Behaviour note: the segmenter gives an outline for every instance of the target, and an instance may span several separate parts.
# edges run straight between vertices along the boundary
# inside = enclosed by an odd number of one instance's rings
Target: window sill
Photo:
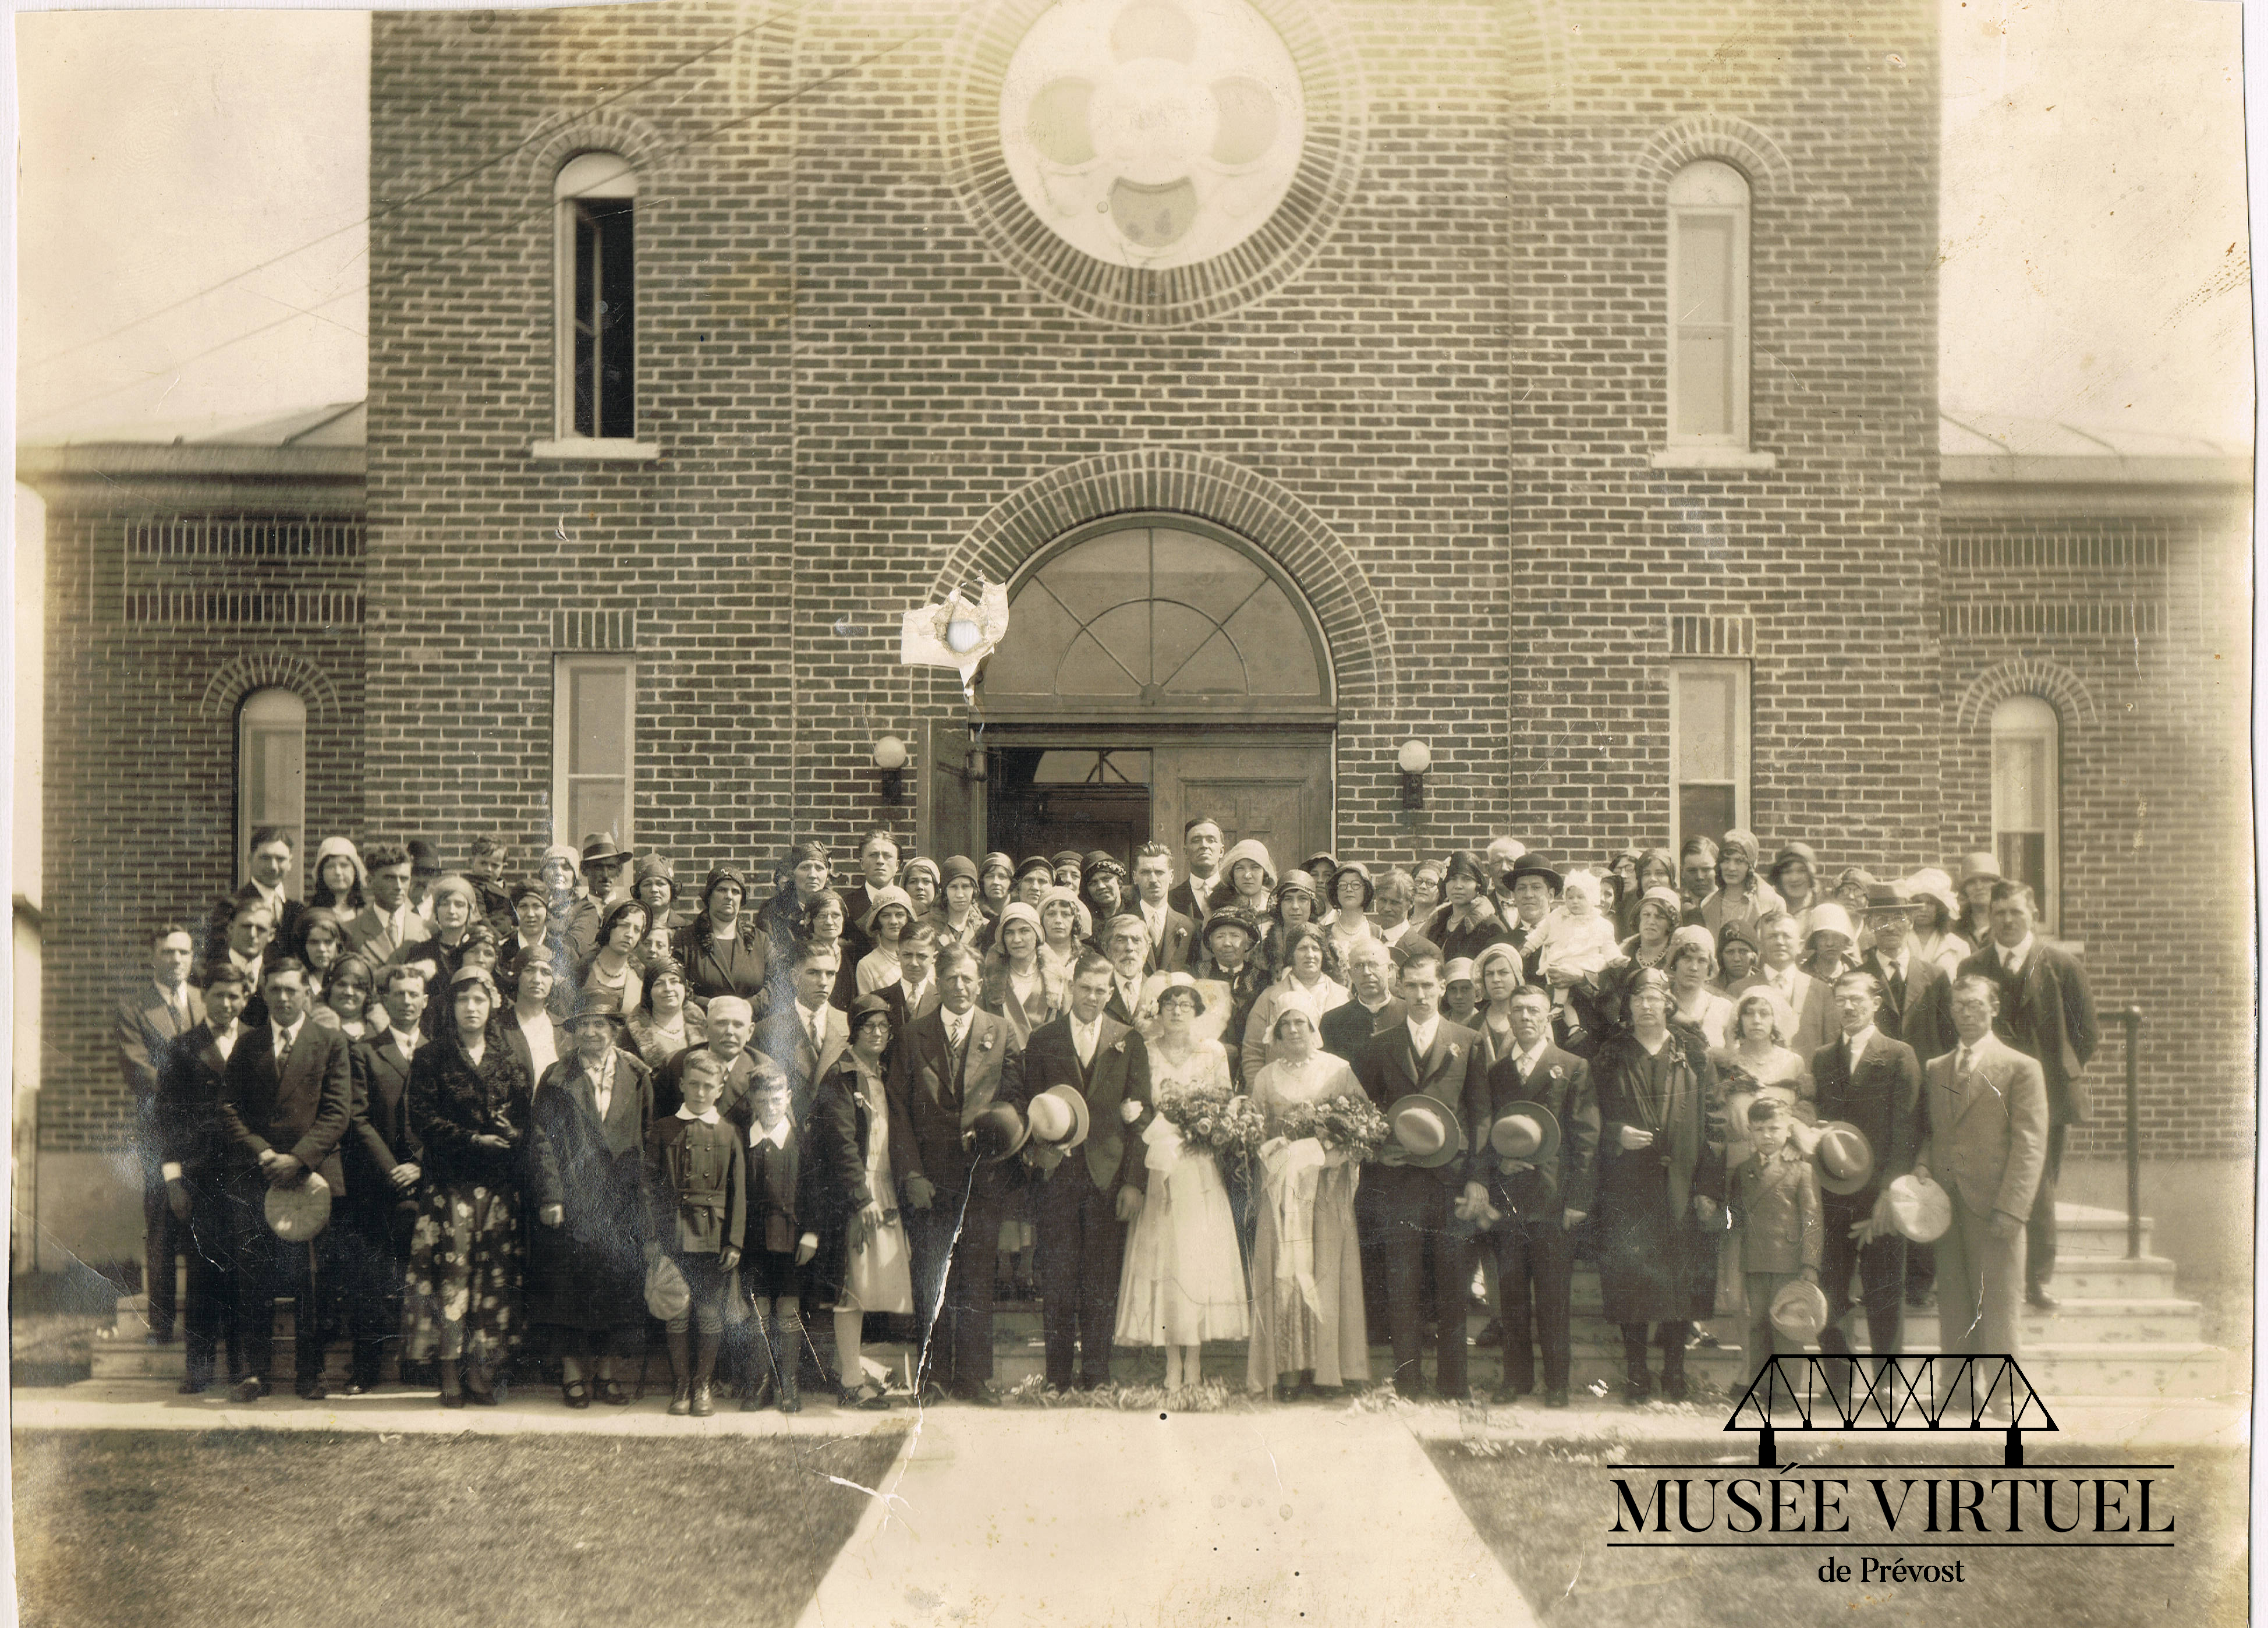
[[[1768,472],[1777,468],[1776,455],[1767,451],[1752,451],[1729,447],[1688,446],[1669,448],[1652,453],[1649,465],[1655,469],[1670,470],[1683,469],[1729,472]]]
[[[572,438],[536,441],[531,448],[531,457],[540,460],[572,461],[652,462],[659,460],[663,454],[658,443],[615,438]]]

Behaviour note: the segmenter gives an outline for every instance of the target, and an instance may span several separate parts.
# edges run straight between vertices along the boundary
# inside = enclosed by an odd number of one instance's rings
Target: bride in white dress
[[[1248,1293],[1233,1213],[1217,1158],[1200,1148],[1183,1146],[1176,1129],[1160,1114],[1145,1132],[1150,1180],[1145,1201],[1130,1232],[1123,1259],[1116,1341],[1125,1345],[1162,1345],[1166,1351],[1166,1389],[1171,1392],[1198,1382],[1203,1341],[1243,1339],[1248,1333]],[[1199,1087],[1228,1087],[1230,1074],[1221,1042],[1197,1035],[1192,1026],[1204,1009],[1204,997],[1186,973],[1173,975],[1159,994],[1157,1037],[1149,1050],[1153,1099],[1160,1104]]]

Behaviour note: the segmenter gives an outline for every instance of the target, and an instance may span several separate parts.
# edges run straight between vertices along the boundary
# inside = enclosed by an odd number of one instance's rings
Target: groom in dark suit
[[[285,1243],[268,1227],[262,1204],[268,1189],[302,1184],[311,1171],[320,1173],[337,1200],[345,1191],[339,1147],[352,1118],[350,1042],[342,1032],[309,1020],[312,999],[305,968],[296,956],[284,955],[264,969],[265,1020],[244,1035],[229,1056],[219,1106],[221,1124],[231,1147],[229,1183],[237,1265],[237,1322],[247,1372],[237,1392],[239,1401],[251,1403],[265,1393],[273,1344],[273,1300],[284,1293],[295,1299],[295,1389],[303,1398],[322,1401],[324,1354],[311,1272],[324,1270],[310,1257],[329,1254],[330,1229],[312,1243]]]
[[[1046,1383],[1058,1390],[1072,1388],[1074,1339],[1079,1352],[1077,1386],[1088,1390],[1108,1381],[1126,1227],[1138,1217],[1145,1198],[1147,1172],[1140,1140],[1128,1134],[1123,1104],[1147,1110],[1152,1101],[1149,1063],[1141,1034],[1104,1014],[1115,984],[1110,964],[1089,952],[1079,957],[1071,983],[1069,1011],[1033,1032],[1024,1053],[1020,1108],[1054,1087],[1069,1086],[1081,1093],[1089,1106],[1091,1131],[1079,1158],[1040,1156],[1037,1262],[1043,1302]]]
[[[1424,1395],[1422,1340],[1425,1268],[1431,1259],[1439,1299],[1437,1381],[1441,1396],[1459,1400],[1468,1395],[1465,1308],[1469,1250],[1450,1227],[1452,1204],[1469,1163],[1461,1156],[1428,1168],[1412,1164],[1391,1141],[1377,1166],[1365,1172],[1364,1185],[1377,1189],[1374,1223],[1380,1233],[1377,1258],[1383,1263],[1397,1393],[1408,1398]],[[1373,1034],[1358,1050],[1353,1072],[1373,1101],[1384,1111],[1406,1094],[1423,1094],[1454,1113],[1464,1111],[1477,1035],[1439,1015],[1444,985],[1440,950],[1422,939],[1403,963],[1399,991],[1406,1008],[1403,1022]]]
[[[889,1086],[889,1144],[904,1198],[925,1374],[955,1399],[990,1404],[993,1266],[1008,1168],[979,1161],[962,1139],[983,1109],[996,1101],[1022,1101],[1023,1054],[1005,1020],[976,1007],[982,976],[976,955],[964,946],[944,948],[938,959],[939,1007],[917,1019],[894,1050],[895,1063]]]
[[[1532,1293],[1534,1336],[1542,1347],[1545,1406],[1567,1407],[1571,1366],[1572,1231],[1590,1209],[1600,1116],[1586,1060],[1551,1043],[1550,996],[1542,985],[1524,984],[1512,997],[1511,1021],[1514,1050],[1484,1072],[1476,1065],[1469,1071],[1466,1112],[1469,1136],[1474,1145],[1464,1196],[1475,1211],[1485,1204],[1498,1213],[1490,1235],[1497,1254],[1505,1342],[1502,1381],[1491,1399],[1506,1403],[1535,1388],[1535,1358],[1530,1344]],[[1491,1128],[1512,1104],[1525,1101],[1547,1109],[1560,1128],[1558,1146],[1527,1160],[1500,1157],[1490,1145]]]

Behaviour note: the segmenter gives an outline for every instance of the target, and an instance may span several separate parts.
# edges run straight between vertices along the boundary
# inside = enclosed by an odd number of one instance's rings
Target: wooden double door
[[[1280,873],[1311,853],[1332,848],[1333,739],[1328,731],[1167,733],[1028,727],[990,729],[980,744],[957,724],[935,726],[928,733],[917,835],[920,851],[936,857],[1004,849],[1019,859],[1069,847],[1104,847],[1130,864],[1133,848],[1154,836],[1180,856],[1184,823],[1202,815],[1219,821],[1228,844],[1250,838],[1265,844]],[[1094,760],[1092,779],[1082,777],[1089,759]]]

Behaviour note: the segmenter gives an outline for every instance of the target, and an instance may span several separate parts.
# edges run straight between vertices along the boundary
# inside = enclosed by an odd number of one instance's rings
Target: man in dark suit
[[[300,900],[287,895],[286,888],[295,866],[293,834],[285,828],[263,825],[252,832],[247,865],[249,880],[235,892],[216,901],[208,919],[203,944],[200,947],[200,965],[211,965],[229,958],[231,928],[241,904],[255,902],[268,908],[270,943],[287,947],[297,944],[305,907]],[[255,998],[262,992],[255,987]]]
[[[1037,1254],[1044,1318],[1046,1383],[1060,1390],[1073,1386],[1074,1341],[1078,1351],[1077,1386],[1086,1390],[1108,1381],[1126,1228],[1139,1214],[1145,1198],[1147,1172],[1141,1141],[1127,1133],[1123,1103],[1151,1107],[1150,1066],[1141,1033],[1105,1015],[1113,980],[1111,967],[1089,953],[1074,964],[1067,1013],[1033,1031],[1024,1054],[1020,1109],[1039,1093],[1068,1085],[1084,1095],[1091,1112],[1089,1138],[1076,1157],[1040,1155]]]
[[[1543,987],[1528,983],[1513,994],[1510,1021],[1515,1050],[1484,1072],[1478,1066],[1469,1070],[1465,1117],[1473,1147],[1464,1194],[1469,1213],[1498,1212],[1490,1234],[1496,1252],[1505,1337],[1503,1376],[1492,1399],[1505,1403],[1534,1389],[1535,1361],[1530,1344],[1532,1293],[1534,1339],[1542,1346],[1545,1406],[1567,1407],[1571,1366],[1572,1231],[1590,1209],[1601,1118],[1586,1061],[1552,1044],[1550,996]],[[1530,1102],[1549,1110],[1561,1130],[1557,1148],[1531,1160],[1500,1157],[1490,1145],[1491,1128],[1513,1102]]]
[[[1167,892],[1168,907],[1201,926],[1211,914],[1215,891],[1225,880],[1218,872],[1226,846],[1222,827],[1209,816],[1198,815],[1185,823],[1183,849],[1187,876]]]
[[[1134,866],[1135,910],[1144,922],[1150,943],[1144,969],[1149,973],[1187,971],[1195,951],[1195,918],[1174,908],[1168,899],[1172,880],[1172,856],[1164,844],[1151,841],[1137,851]]]
[[[799,1133],[808,1133],[818,1083],[849,1046],[846,1014],[827,1002],[840,966],[836,950],[807,942],[796,948],[792,969],[794,998],[767,1016],[757,1032],[758,1049],[789,1077],[792,1087],[791,1115]]]
[[[1960,975],[1992,977],[2001,994],[1994,1028],[2006,1043],[2040,1063],[2050,1111],[2044,1163],[2027,1229],[2026,1299],[2036,1310],[2053,1311],[2059,1303],[2048,1291],[2057,1256],[2056,1192],[2067,1127],[2086,1118],[2086,1097],[2080,1073],[2097,1049],[2099,1032],[2091,991],[2077,959],[2036,934],[2036,899],[2028,884],[2003,880],[1992,887],[1990,909],[1993,942],[1962,962]]]
[[[1427,1168],[1414,1163],[1391,1142],[1377,1165],[1365,1173],[1364,1184],[1377,1187],[1378,1256],[1385,1274],[1396,1390],[1405,1397],[1423,1396],[1422,1330],[1425,1264],[1430,1258],[1441,1308],[1437,1322],[1437,1386],[1440,1395],[1455,1400],[1468,1395],[1464,1298],[1469,1270],[1466,1241],[1451,1229],[1451,1209],[1470,1161],[1460,1155]],[[1367,1094],[1382,1111],[1413,1093],[1432,1097],[1453,1114],[1464,1111],[1477,1035],[1439,1015],[1444,983],[1439,951],[1424,943],[1403,961],[1399,991],[1406,1007],[1403,1023],[1372,1035],[1358,1050],[1353,1071]]]
[[[1120,913],[1097,924],[1097,942],[1110,968],[1113,987],[1104,1012],[1116,1022],[1131,1027],[1138,1024],[1142,1015],[1142,996],[1149,946],[1147,930],[1139,916]]]
[[[202,1394],[212,1382],[217,1349],[225,1336],[230,1383],[242,1378],[241,1350],[235,1329],[234,1249],[226,1182],[227,1147],[218,1112],[229,1058],[243,1036],[237,1021],[249,991],[242,976],[232,967],[214,969],[202,999],[202,1020],[162,1049],[158,1076],[158,1120],[162,1149],[161,1178],[169,1212],[187,1260],[187,1306],[183,1309],[185,1368],[181,1394]]]
[[[1860,1279],[1872,1353],[1886,1356],[1902,1352],[1906,1240],[1890,1222],[1884,1195],[1890,1181],[1911,1172],[1924,1134],[1920,1064],[1911,1047],[1883,1034],[1875,1021],[1881,999],[1880,984],[1870,973],[1852,971],[1837,980],[1831,995],[1843,1034],[1812,1055],[1818,1123],[1845,1122],[1862,1132],[1873,1154],[1871,1173],[1851,1191],[1832,1190],[1830,1160],[1822,1159],[1822,1190],[1823,1238],[1820,1285],[1828,1300],[1828,1323],[1818,1337],[1822,1354],[1849,1356],[1852,1350],[1840,1323],[1851,1308],[1850,1287],[1854,1268]]]
[[[1860,969],[1871,974],[1883,988],[1883,998],[1875,1020],[1882,1034],[1908,1044],[1924,1064],[1954,1047],[1950,978],[1940,965],[1915,953],[1911,932],[1914,906],[1886,885],[1870,888],[1866,920],[1874,943],[1861,960]]]
[[[954,945],[938,957],[940,1006],[915,1020],[899,1044],[889,1083],[889,1141],[905,1204],[924,1374],[956,1399],[991,1404],[993,1284],[1001,1212],[1010,1172],[1003,1164],[980,1162],[963,1140],[980,1113],[995,1101],[1023,1101],[1023,1055],[1006,1020],[976,1008],[983,977],[976,956],[967,947]]]
[[[262,990],[268,1020],[244,1036],[229,1057],[218,1112],[231,1149],[229,1178],[238,1278],[237,1325],[248,1372],[238,1388],[238,1400],[249,1403],[265,1394],[272,1355],[274,1298],[285,1293],[296,1299],[295,1389],[303,1398],[322,1400],[324,1358],[313,1281],[330,1229],[310,1243],[284,1243],[267,1226],[262,1204],[267,1190],[302,1184],[311,1170],[321,1175],[336,1200],[346,1192],[339,1146],[351,1123],[352,1084],[348,1038],[308,1020],[312,999],[306,969],[297,957],[285,955],[268,968]]]
[[[1536,967],[1540,957],[1531,947],[1543,922],[1564,890],[1564,875],[1535,854],[1522,854],[1502,877],[1502,885],[1511,908],[1506,911],[1510,942],[1520,953],[1526,982],[1542,986],[1545,980]]]
[[[846,917],[843,940],[843,961],[853,969],[875,946],[861,924],[871,908],[873,895],[897,881],[900,851],[896,840],[887,829],[878,828],[868,833],[860,848],[861,882],[842,891]]]
[[[350,1048],[350,1128],[342,1145],[348,1179],[347,1196],[333,1212],[341,1280],[345,1285],[351,1354],[350,1395],[362,1395],[379,1385],[386,1343],[400,1338],[403,1275],[416,1208],[414,1196],[421,1174],[422,1146],[408,1122],[407,1089],[412,1057],[421,1040],[419,1022],[428,1001],[423,973],[413,967],[388,967],[380,994],[389,1027]]]
[[[1404,1021],[1407,1006],[1392,994],[1390,954],[1386,947],[1373,939],[1359,942],[1351,955],[1349,966],[1352,998],[1325,1013],[1318,1028],[1322,1049],[1352,1064],[1361,1046],[1373,1034]]]
[[[924,920],[914,923],[902,932],[899,944],[900,979],[876,991],[890,1006],[891,1057],[895,1058],[903,1037],[914,1023],[938,1010],[942,992],[937,978],[938,936],[935,922]]]
[[[269,905],[258,898],[239,898],[231,906],[228,924],[221,940],[220,954],[204,959],[191,980],[201,988],[208,982],[207,969],[222,966],[231,967],[244,979],[248,993],[247,1007],[239,1020],[247,1029],[265,1022],[265,1006],[260,991],[267,965],[277,950],[274,930],[275,915]]]
[[[761,1084],[772,1076],[786,1081],[789,1074],[767,1054],[749,1044],[756,1033],[749,1001],[738,996],[718,995],[707,1006],[707,1036],[703,1044],[678,1051],[652,1073],[653,1114],[656,1120],[675,1114],[683,1101],[682,1078],[686,1065],[696,1056],[712,1055],[724,1065],[717,1107],[724,1118],[747,1132],[757,1123],[756,1095]]]
[[[115,1009],[114,1032],[124,1081],[134,1106],[136,1145],[142,1165],[145,1224],[144,1285],[150,1342],[159,1344],[172,1340],[176,1315],[176,1259],[186,1241],[167,1200],[158,1100],[158,1068],[167,1046],[203,1020],[202,999],[187,981],[195,947],[187,926],[167,922],[151,935],[149,970],[122,994]]]

